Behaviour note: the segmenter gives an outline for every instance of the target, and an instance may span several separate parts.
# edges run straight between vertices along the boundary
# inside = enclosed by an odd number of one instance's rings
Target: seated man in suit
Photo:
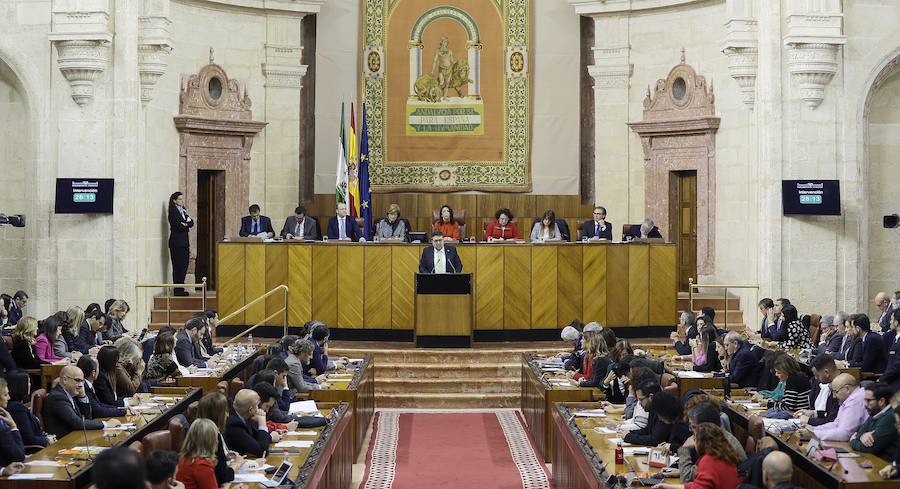
[[[103,343],[102,335],[106,328],[106,317],[100,309],[95,309],[85,314],[84,320],[79,330],[78,338],[91,349],[96,347],[99,348]]]
[[[736,332],[729,332],[725,337],[724,341],[726,349],[731,358],[728,371],[729,375],[729,382],[738,384],[741,388],[748,387],[755,387],[758,382],[758,378],[760,367],[758,359],[751,350],[750,346],[740,334]]]
[[[117,419],[111,419],[107,421],[100,421],[94,420],[90,402],[87,398],[85,390],[85,378],[83,372],[77,366],[66,366],[61,370],[58,385],[50,390],[43,403],[43,413],[45,430],[59,439],[73,431],[80,430],[96,430],[116,427],[122,423]]]
[[[252,204],[249,208],[249,215],[241,218],[241,227],[239,232],[239,236],[244,237],[253,236],[257,236],[265,238],[273,238],[275,233],[269,217],[260,215],[260,206],[257,204]]]
[[[22,290],[19,290],[13,295],[13,299],[10,305],[8,313],[8,325],[16,325],[20,319],[24,316],[24,308],[26,307],[29,297],[26,292]]]
[[[895,391],[900,389],[900,308],[893,310],[892,317],[892,330],[884,335],[884,340],[886,344],[887,357],[886,368],[884,373],[879,380],[890,385]]]
[[[84,390],[92,411],[93,416],[100,418],[122,416],[127,415],[127,408],[110,405],[102,403],[97,396],[93,388],[93,383],[96,379],[98,374],[98,366],[96,361],[89,355],[84,355],[77,361],[77,367],[82,371],[84,378]],[[135,404],[140,402],[137,398],[133,398],[128,402]]]
[[[432,237],[432,246],[424,248],[420,260],[419,269],[419,273],[461,273],[463,269],[463,265],[455,249],[444,244],[444,235],[439,231],[434,231]]]
[[[294,215],[286,218],[285,223],[280,233],[283,238],[290,239],[317,240],[320,239],[318,225],[314,218],[308,217],[306,209],[302,206],[295,207]]]
[[[601,239],[612,240],[612,223],[605,220],[607,213],[606,209],[601,206],[596,206],[593,211],[593,220],[584,221],[582,232],[582,237],[590,239]]]
[[[207,363],[203,359],[199,344],[199,332],[205,325],[204,320],[199,318],[193,318],[186,322],[184,328],[176,334],[176,343],[175,348],[176,360],[179,365],[183,367],[189,367],[193,366],[201,368],[207,367]]]
[[[233,402],[233,409],[227,418],[224,436],[225,442],[229,449],[241,454],[246,454],[256,457],[263,457],[272,441],[279,442],[280,436],[276,433],[270,434],[266,422],[266,415],[264,410],[260,409],[260,397],[255,391],[248,389],[242,389],[236,395]]]
[[[859,347],[855,350],[855,354],[849,353],[845,362],[850,368],[860,368],[862,372],[866,372],[883,373],[886,365],[886,350],[883,339],[880,335],[871,331],[871,325],[868,316],[864,314],[856,314],[851,316],[851,326],[860,342]]]
[[[329,218],[327,230],[327,235],[329,239],[333,239],[359,241],[362,233],[355,219],[349,216],[346,203],[341,202],[336,205],[336,216]]]
[[[655,238],[662,239],[662,236],[658,228],[651,219],[647,218],[639,225],[631,225],[630,228],[625,236],[623,236],[623,240],[629,236],[635,239],[648,239]]]

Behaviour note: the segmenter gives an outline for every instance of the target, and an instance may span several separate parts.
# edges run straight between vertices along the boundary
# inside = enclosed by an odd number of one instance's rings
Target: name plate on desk
[[[424,274],[422,273],[416,273],[416,294],[471,294],[471,274],[467,273]]]

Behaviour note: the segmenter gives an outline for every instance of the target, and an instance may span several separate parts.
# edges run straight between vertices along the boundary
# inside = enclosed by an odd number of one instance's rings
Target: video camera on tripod
[[[10,225],[14,227],[25,227],[26,223],[26,216],[23,214],[18,214],[8,215],[0,213],[0,226],[6,225]]]

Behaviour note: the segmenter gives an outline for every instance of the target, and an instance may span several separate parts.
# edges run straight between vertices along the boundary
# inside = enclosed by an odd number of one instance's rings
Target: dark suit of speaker
[[[347,237],[354,241],[358,241],[362,234],[362,233],[355,219],[349,216],[344,216],[346,238]],[[329,239],[339,239],[339,225],[337,216],[329,218],[327,229],[327,235]]]
[[[612,223],[604,220],[604,228],[600,229],[595,220],[588,220],[583,223],[582,233],[582,237],[593,238],[597,238],[611,240],[613,239],[612,234]]]
[[[447,273],[461,273],[463,270],[463,265],[458,254],[454,247],[444,246],[446,261],[445,269]],[[420,260],[419,269],[419,273],[435,273],[434,256],[434,246],[424,247]]]
[[[258,216],[258,222],[255,228],[253,219],[250,215],[242,217],[241,222],[241,227],[238,235],[242,237],[253,236],[263,232],[275,234],[270,218],[262,215]]]
[[[169,205],[168,220],[170,228],[170,233],[168,241],[173,270],[173,282],[183,284],[188,269],[189,257],[189,229],[194,226],[194,222],[187,213],[186,210],[179,211],[178,205]],[[177,295],[185,294],[184,288],[176,288],[173,292]]]

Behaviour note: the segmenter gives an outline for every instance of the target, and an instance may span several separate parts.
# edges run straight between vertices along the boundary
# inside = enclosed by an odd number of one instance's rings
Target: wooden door
[[[673,231],[677,245],[678,269],[677,282],[679,291],[687,291],[689,286],[688,278],[693,278],[696,283],[697,264],[697,171],[672,172],[676,184],[677,199],[675,206]]]
[[[225,170],[198,170],[197,187],[197,216],[196,220],[197,238],[197,251],[195,273],[195,281],[199,282],[203,277],[207,277],[207,282],[209,290],[215,290],[216,284],[216,244],[224,238],[225,212]]]

